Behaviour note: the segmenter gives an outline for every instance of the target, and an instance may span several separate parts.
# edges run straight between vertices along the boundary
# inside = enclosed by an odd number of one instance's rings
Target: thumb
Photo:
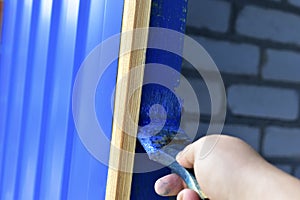
[[[185,147],[182,151],[177,154],[176,159],[179,164],[186,168],[193,168],[194,164],[195,156],[195,147],[194,143],[191,144]]]
[[[193,168],[194,166],[195,161],[196,157],[202,160],[203,159],[209,155],[219,140],[220,139],[220,135],[216,134],[218,135],[212,135],[206,136],[201,138],[189,145],[185,147],[182,151],[177,154],[176,159],[180,165],[181,165],[186,168]]]

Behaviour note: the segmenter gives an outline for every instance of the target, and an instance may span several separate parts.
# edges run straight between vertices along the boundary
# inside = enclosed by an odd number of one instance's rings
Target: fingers
[[[183,189],[187,187],[186,186],[182,179],[177,175],[175,174],[172,174],[165,176],[156,181],[155,185],[155,189],[156,193],[162,196],[173,196],[177,195],[177,200],[199,200],[199,198],[198,194],[194,191],[190,189]]]
[[[165,176],[157,180],[154,187],[156,192],[156,193],[162,196],[173,196],[177,195],[180,191],[186,187],[185,183],[183,181],[178,175],[174,174],[170,174],[170,175]]]
[[[199,198],[198,194],[194,191],[190,189],[186,189],[182,190],[179,194],[178,193],[177,200],[199,200]]]

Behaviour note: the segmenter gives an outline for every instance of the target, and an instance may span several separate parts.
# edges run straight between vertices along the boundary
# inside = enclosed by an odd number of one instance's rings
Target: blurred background
[[[242,138],[261,154],[269,161],[285,171],[300,178],[300,120],[299,116],[300,72],[300,0],[189,0],[187,24],[186,33],[197,41],[208,51],[220,70],[226,87],[227,95],[227,116],[223,133],[229,134]],[[206,133],[210,117],[210,101],[207,89],[201,77],[196,75],[197,73],[188,63],[184,62],[183,67],[183,74],[189,80],[197,94],[199,99],[201,115],[198,137]],[[184,126],[186,130],[198,123],[194,118],[193,110],[185,110],[190,119]]]

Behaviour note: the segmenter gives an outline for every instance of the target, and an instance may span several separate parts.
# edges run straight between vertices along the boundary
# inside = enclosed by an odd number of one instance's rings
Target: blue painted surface
[[[142,93],[141,107],[139,123],[140,127],[150,123],[149,114],[149,108],[154,104],[159,104],[163,106],[167,112],[167,117],[165,127],[169,125],[172,129],[177,130],[180,124],[181,110],[181,104],[173,94],[174,89],[178,83],[174,78],[173,88],[168,89],[155,84],[150,84],[143,86]],[[187,0],[152,0],[152,4],[150,22],[150,27],[158,27],[171,29],[183,33],[185,30],[187,6]],[[156,180],[162,176],[170,173],[169,168],[162,168],[162,169],[146,173],[137,173],[133,175],[133,184],[131,194],[131,199],[139,200],[140,199],[169,199],[166,197],[161,197],[156,194],[154,190],[154,184]],[[155,49],[148,49],[146,56],[146,63],[157,63],[166,65],[180,72],[182,61],[182,57],[166,51]],[[143,148],[138,141],[137,143],[136,152],[145,153]],[[182,49],[183,41],[179,37],[178,40],[178,49]],[[149,76],[149,74],[145,73],[145,77]],[[136,162],[135,165],[142,164]],[[167,77],[170,74],[166,74]]]
[[[79,140],[74,125],[71,109],[71,93],[76,72],[84,59],[95,46],[110,36],[120,32],[123,6],[123,1],[97,0],[10,0],[5,2],[0,64],[0,200],[19,199],[104,199],[107,172],[107,168],[91,156]],[[151,26],[164,27],[184,32],[186,1],[162,0],[154,0],[152,9]],[[157,178],[170,171],[164,169],[159,171],[137,175],[133,176],[133,184],[132,199],[164,199],[155,195],[152,185]],[[168,65],[179,71],[182,59],[169,53],[151,49],[147,53],[147,63],[156,62]],[[96,104],[99,119],[104,125],[105,132],[110,133],[112,119],[111,114],[104,105],[100,105]],[[103,80],[112,88],[115,83],[117,65],[115,61],[108,71],[107,77],[114,77]]]
[[[0,67],[0,102],[1,106],[0,119],[0,200],[17,199],[104,199],[107,171],[107,167],[95,160],[81,144],[74,127],[71,110],[71,95],[74,78],[79,67],[83,60],[92,49],[103,40],[112,35],[120,32],[123,7],[123,1],[97,0],[10,0],[5,2]],[[111,78],[107,84],[114,86],[117,66],[115,62],[110,73]],[[112,119],[108,115],[102,115],[105,124],[110,127]],[[101,106],[98,111],[101,112]]]

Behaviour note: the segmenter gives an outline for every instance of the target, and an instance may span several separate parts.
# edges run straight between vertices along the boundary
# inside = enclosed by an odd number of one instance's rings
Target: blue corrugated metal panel
[[[109,36],[120,32],[123,6],[123,1],[95,0],[11,0],[5,2],[3,32],[3,40],[0,64],[0,101],[1,105],[0,124],[0,199],[104,199],[107,168],[92,157],[81,144],[74,127],[71,111],[71,95],[74,78],[81,63],[86,56],[96,45]],[[113,77],[115,77],[116,69],[111,71]]]
[[[3,30],[0,63],[0,196],[0,200],[22,199],[104,199],[107,171],[107,167],[96,160],[89,154],[78,138],[74,125],[71,110],[71,93],[75,75],[82,61],[96,45],[110,36],[120,32],[123,6],[123,1],[96,0],[10,0],[5,2]],[[180,9],[185,9],[186,1],[179,0],[176,4],[171,0],[155,0],[152,10],[151,26],[171,28],[183,32],[185,13]],[[161,171],[134,177],[133,192],[133,199],[148,198],[158,198],[152,189],[141,190],[141,187],[152,188],[153,180],[166,171]],[[180,69],[181,59],[156,51],[147,53],[147,61],[167,64],[178,70]],[[111,133],[111,113],[96,102],[96,107],[98,112],[104,111],[105,114],[98,115],[100,121],[105,125],[106,133]],[[109,77],[107,92],[113,89],[116,75],[117,63],[114,62],[107,72]]]

